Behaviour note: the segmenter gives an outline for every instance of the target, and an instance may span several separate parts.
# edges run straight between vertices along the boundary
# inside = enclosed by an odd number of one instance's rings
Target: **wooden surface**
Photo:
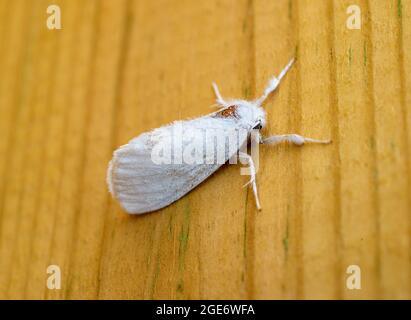
[[[0,298],[53,299],[117,299],[200,298],[204,299],[329,298],[333,299],[390,298],[411,298],[411,0],[356,0],[362,11],[362,30],[350,30],[346,27],[348,0],[234,0],[205,1],[141,0],[54,0],[62,9],[62,30],[46,29],[46,9],[50,2],[42,0],[0,0]],[[198,116],[210,112],[214,99],[210,84],[214,79],[226,97],[252,98],[261,93],[268,78],[279,71],[294,54],[298,61],[277,92],[266,104],[268,123],[263,135],[294,132],[314,137],[334,139],[331,146],[282,147],[260,147],[260,168],[257,179],[263,211],[256,212],[252,192],[241,187],[248,178],[239,174],[240,166],[226,166],[189,195],[164,210],[140,217],[127,216],[109,196],[105,182],[106,169],[113,150],[138,134],[176,119]],[[61,290],[49,290],[46,286],[46,267],[53,264],[62,268]],[[362,290],[348,290],[346,269],[350,264],[361,267]]]

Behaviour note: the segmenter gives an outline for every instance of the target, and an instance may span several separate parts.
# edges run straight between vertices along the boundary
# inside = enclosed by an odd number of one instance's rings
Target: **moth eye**
[[[261,122],[258,122],[256,126],[253,127],[253,129],[258,129],[258,130],[262,129],[262,127]]]

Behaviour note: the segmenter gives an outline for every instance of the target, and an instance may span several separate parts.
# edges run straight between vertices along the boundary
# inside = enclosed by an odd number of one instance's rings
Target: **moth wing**
[[[133,214],[140,214],[157,210],[167,206],[185,195],[212,174],[237,152],[238,148],[228,148],[227,144],[216,144],[213,155],[205,150],[201,164],[188,164],[183,161],[181,164],[171,163],[156,164],[153,160],[153,150],[155,146],[163,143],[167,144],[174,135],[176,126],[181,125],[182,129],[182,151],[187,146],[194,131],[212,129],[238,128],[235,119],[224,119],[208,116],[186,121],[179,121],[167,126],[159,128],[147,133],[142,134],[114,152],[113,158],[109,165],[107,179],[110,192],[116,197],[126,212]],[[209,161],[220,152],[224,152],[224,162]],[[239,147],[247,141],[247,136],[242,135],[238,140]],[[214,144],[210,137],[205,137],[207,143]]]

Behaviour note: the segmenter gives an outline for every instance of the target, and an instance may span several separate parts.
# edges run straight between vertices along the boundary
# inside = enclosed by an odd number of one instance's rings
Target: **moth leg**
[[[281,80],[287,73],[293,64],[294,62],[294,58],[290,60],[290,61],[284,68],[277,77],[272,77],[269,81],[266,88],[265,87],[264,93],[262,96],[255,101],[258,106],[260,106],[266,99],[279,85],[281,81]]]
[[[301,136],[302,135],[294,134],[285,134],[283,135],[276,135],[263,139],[262,139],[261,143],[263,144],[267,144],[276,145],[283,142],[288,142],[300,146],[304,145],[305,143],[326,144],[328,144],[332,142],[331,140],[319,140]]]
[[[216,96],[216,101],[219,106],[227,106],[227,102],[223,99],[222,95],[221,95],[217,85],[215,82],[212,82],[212,86],[215,94]]]
[[[239,157],[245,160],[249,166],[251,174],[251,178],[249,182],[244,185],[243,187],[247,186],[251,183],[253,191],[255,198],[257,210],[261,210],[261,208],[258,195],[256,181],[256,173],[255,166],[253,160],[251,156],[245,153],[241,152],[239,152]]]

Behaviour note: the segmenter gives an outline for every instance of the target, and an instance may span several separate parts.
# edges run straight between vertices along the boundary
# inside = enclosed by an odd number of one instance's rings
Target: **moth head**
[[[266,113],[264,109],[259,106],[253,105],[252,108],[252,123],[253,123],[252,127],[253,129],[257,129],[259,130],[265,127],[266,123]]]
[[[258,105],[250,101],[238,100],[235,104],[237,107],[237,113],[239,117],[246,127],[253,129],[260,129],[266,126],[266,114],[264,109]]]

